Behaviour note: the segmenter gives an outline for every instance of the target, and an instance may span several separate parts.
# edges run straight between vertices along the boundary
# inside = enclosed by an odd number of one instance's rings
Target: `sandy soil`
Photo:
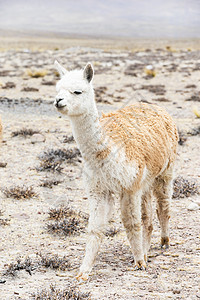
[[[2,219],[8,219],[8,225],[1,225],[0,234],[0,299],[31,299],[32,294],[49,287],[53,283],[59,288],[76,286],[81,292],[91,292],[91,299],[200,299],[199,285],[200,261],[199,210],[190,211],[186,208],[192,202],[199,201],[197,195],[172,200],[171,229],[170,233],[171,243],[169,250],[164,251],[159,248],[160,231],[156,216],[154,220],[154,228],[147,271],[133,271],[133,259],[121,221],[117,200],[112,226],[119,230],[112,238],[106,236],[88,283],[78,283],[75,278],[83,256],[86,237],[86,233],[82,233],[78,236],[65,236],[53,235],[46,230],[49,209],[64,204],[86,213],[88,212],[88,205],[81,176],[82,162],[64,163],[61,173],[36,170],[40,163],[38,156],[49,149],[59,149],[76,147],[75,143],[64,143],[65,136],[71,134],[69,121],[55,111],[52,104],[55,96],[55,83],[57,79],[53,64],[56,58],[69,69],[76,67],[83,67],[90,60],[94,65],[96,74],[94,79],[99,111],[110,111],[135,102],[145,100],[151,103],[156,103],[166,108],[176,121],[180,131],[187,135],[187,139],[183,145],[179,145],[175,176],[181,175],[186,179],[195,181],[200,184],[199,134],[193,135],[187,133],[199,127],[200,123],[192,111],[194,104],[200,111],[200,50],[189,49],[188,44],[181,50],[177,47],[156,49],[155,44],[152,51],[148,45],[144,51],[134,51],[122,49],[109,50],[101,49],[94,45],[94,49],[81,47],[59,50],[30,51],[26,49],[16,50],[8,50],[0,52],[0,108],[4,131],[0,162],[7,165],[0,168],[1,184],[1,203]],[[69,270],[61,271],[43,267],[32,271],[31,275],[25,270],[18,271],[16,276],[5,276],[4,272],[8,269],[9,264],[16,263],[19,256],[22,260],[28,257],[35,261],[39,252],[43,254],[57,254],[61,257],[67,256],[72,266]],[[37,195],[31,199],[19,200],[6,197],[2,190],[17,186],[32,187]],[[13,132],[24,128],[37,129],[39,133],[29,137],[13,136]],[[28,69],[41,69],[47,73],[44,77],[33,78],[28,75]],[[45,179],[61,180],[61,183],[50,188],[39,186]],[[151,65],[155,68],[156,76],[149,79],[144,70],[146,65]],[[38,91],[25,91],[27,88],[36,88]]]

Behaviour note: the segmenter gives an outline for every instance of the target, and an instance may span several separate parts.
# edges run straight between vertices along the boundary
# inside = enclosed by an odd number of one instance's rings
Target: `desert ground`
[[[41,39],[19,40],[0,38],[0,111],[3,127],[0,162],[0,176],[1,180],[0,195],[0,299],[127,299],[200,299],[200,232],[199,228],[200,206],[199,194],[200,176],[200,160],[199,156],[200,134],[200,120],[193,111],[200,111],[200,41],[164,41],[160,42],[150,41],[115,41],[111,42],[70,40],[40,42]],[[172,116],[177,124],[180,136],[175,173],[175,192],[171,202],[170,249],[160,249],[160,230],[154,207],[154,227],[147,271],[134,271],[133,258],[120,217],[119,203],[117,197],[115,211],[90,277],[87,282],[80,282],[75,279],[84,254],[84,249],[87,236],[88,201],[82,178],[82,160],[72,136],[69,120],[54,109],[53,102],[56,94],[55,85],[59,78],[54,66],[55,58],[68,69],[83,68],[89,60],[94,66],[95,70],[94,86],[99,113],[115,110],[139,101],[155,103],[165,108]],[[149,64],[153,71],[149,73]]]

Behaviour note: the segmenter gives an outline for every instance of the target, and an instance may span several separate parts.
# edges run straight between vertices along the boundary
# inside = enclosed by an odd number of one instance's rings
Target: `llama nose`
[[[56,101],[55,106],[58,107],[59,107],[59,102],[61,102],[61,101],[65,99],[63,98],[56,98]]]

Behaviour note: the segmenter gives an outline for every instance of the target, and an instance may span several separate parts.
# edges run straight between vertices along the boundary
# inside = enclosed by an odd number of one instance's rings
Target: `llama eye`
[[[82,91],[74,91],[74,94],[78,95],[82,94]]]

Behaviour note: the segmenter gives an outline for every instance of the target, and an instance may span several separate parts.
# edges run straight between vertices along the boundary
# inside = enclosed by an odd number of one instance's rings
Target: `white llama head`
[[[55,62],[56,67],[61,77],[59,81],[56,86],[57,94],[54,104],[59,112],[66,114],[70,116],[74,116],[88,113],[94,109],[94,94],[92,85],[92,81],[94,73],[92,65],[89,62],[83,70],[78,70],[68,71],[56,61]]]

